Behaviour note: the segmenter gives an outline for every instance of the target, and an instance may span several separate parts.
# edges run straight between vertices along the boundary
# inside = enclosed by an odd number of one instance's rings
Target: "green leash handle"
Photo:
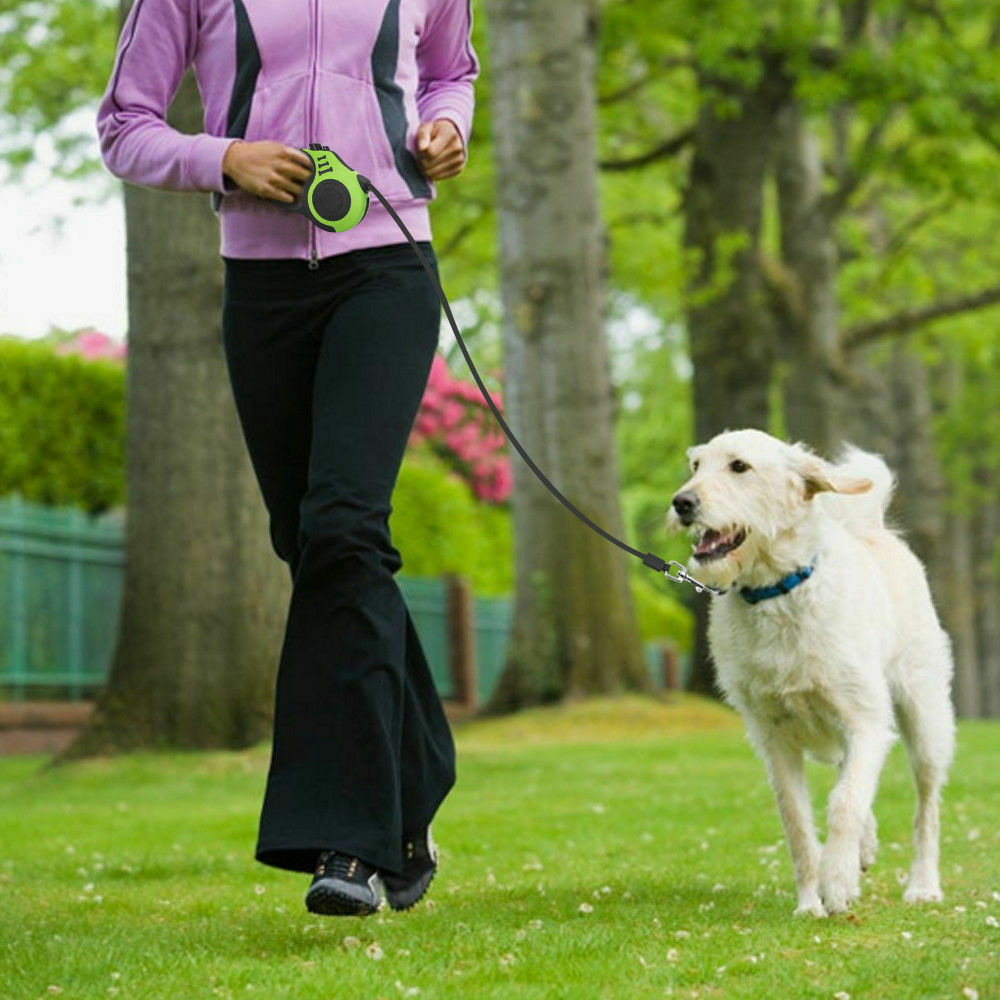
[[[301,150],[311,159],[312,175],[305,183],[295,203],[277,203],[286,210],[303,215],[319,228],[329,232],[344,232],[357,226],[365,217],[369,203],[367,194],[369,182],[348,165],[328,147],[314,143]]]

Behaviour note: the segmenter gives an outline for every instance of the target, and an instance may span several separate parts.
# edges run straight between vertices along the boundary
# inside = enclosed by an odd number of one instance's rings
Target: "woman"
[[[456,175],[465,164],[478,63],[470,42],[469,0],[153,0],[135,0],[121,32],[114,69],[96,119],[103,158],[111,172],[134,185],[209,193],[220,218],[224,265],[223,344],[236,407],[270,521],[272,545],[293,573],[292,595],[277,678],[274,741],[256,852],[259,862],[314,875],[305,902],[313,913],[362,915],[377,910],[383,890],[394,909],[411,907],[426,891],[438,863],[429,824],[454,781],[454,744],[417,635],[393,574],[403,565],[388,532],[391,495],[437,344],[440,310],[433,286],[393,220],[374,199],[362,224],[345,233],[327,233],[277,204],[294,202],[311,170],[302,148],[314,142],[328,146],[380,188],[433,263],[427,207],[437,180]],[[205,132],[185,135],[165,124],[166,110],[188,65],[193,65],[205,109]]]

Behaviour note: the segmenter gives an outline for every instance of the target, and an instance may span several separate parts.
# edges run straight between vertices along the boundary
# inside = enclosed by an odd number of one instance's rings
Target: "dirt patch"
[[[92,702],[20,702],[16,703],[0,703],[0,755],[41,754],[57,753],[68,746],[89,717],[93,709]]]

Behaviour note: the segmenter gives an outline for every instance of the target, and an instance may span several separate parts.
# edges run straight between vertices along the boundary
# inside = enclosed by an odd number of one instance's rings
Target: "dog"
[[[667,528],[689,531],[694,541],[689,572],[701,581],[726,591],[712,599],[708,635],[720,690],[742,716],[753,747],[766,766],[792,858],[798,899],[796,913],[820,917],[845,911],[860,892],[860,874],[875,861],[878,834],[872,806],[885,758],[898,733],[903,737],[916,786],[915,854],[904,895],[906,902],[940,901],[939,854],[939,796],[954,754],[955,725],[950,694],[953,665],[950,642],[936,615],[922,563],[883,518],[895,485],[893,474],[880,457],[847,444],[838,462],[829,463],[802,444],[788,444],[756,429],[726,431],[687,452],[692,475],[672,499]],[[803,769],[805,753],[839,767],[839,776],[828,802],[826,843],[820,847]]]

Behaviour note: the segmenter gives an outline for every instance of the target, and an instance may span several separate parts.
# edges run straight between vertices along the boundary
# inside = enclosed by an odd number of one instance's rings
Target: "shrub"
[[[124,370],[113,360],[88,360],[73,354],[57,355],[50,344],[26,341],[10,336],[0,336],[0,495],[19,492],[25,499],[55,505],[77,505],[94,514],[124,503]]]

